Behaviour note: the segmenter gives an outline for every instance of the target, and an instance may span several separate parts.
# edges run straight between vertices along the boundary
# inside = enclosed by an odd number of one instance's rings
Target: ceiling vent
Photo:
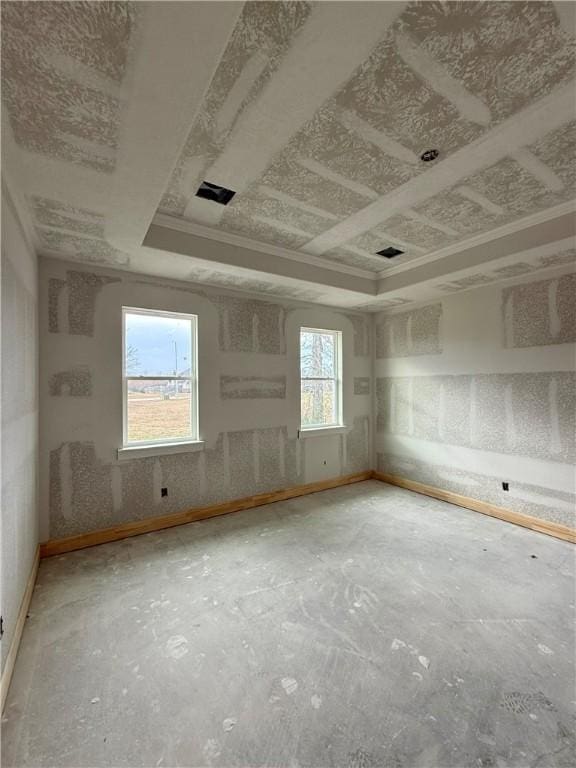
[[[386,258],[390,259],[404,253],[403,251],[391,246],[377,252],[377,254]]]
[[[211,183],[204,180],[201,184],[196,193],[198,197],[213,201],[223,205],[227,205],[237,192]]]

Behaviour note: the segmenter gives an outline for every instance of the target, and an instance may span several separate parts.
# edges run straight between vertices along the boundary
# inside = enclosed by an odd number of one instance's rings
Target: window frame
[[[343,335],[341,330],[316,328],[308,326],[300,326],[298,338],[299,342],[300,398],[300,432],[317,432],[323,430],[330,431],[344,427],[343,410],[343,369],[342,365]],[[302,398],[302,381],[335,381],[335,413],[336,421],[332,423],[327,423],[303,425]],[[334,339],[334,377],[303,377],[302,372],[302,332],[332,335]]]
[[[123,306],[122,311],[122,390],[123,426],[122,449],[128,451],[165,446],[176,446],[199,442],[198,368],[198,316],[194,314],[144,308]],[[191,339],[190,376],[147,376],[128,376],[126,372],[126,318],[128,314],[134,314],[188,320],[191,325]],[[186,381],[190,383],[190,415],[191,435],[173,438],[167,437],[154,440],[128,441],[128,380],[173,381]]]

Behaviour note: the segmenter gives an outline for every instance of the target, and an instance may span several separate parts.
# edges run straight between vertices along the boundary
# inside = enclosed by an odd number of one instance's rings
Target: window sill
[[[335,425],[337,426],[332,426],[309,428],[304,428],[300,429],[298,435],[299,439],[302,439],[314,437],[319,437],[344,434],[350,431],[350,427],[343,425]]]
[[[128,460],[153,456],[183,453],[200,451],[204,449],[205,445],[205,441],[200,440],[193,441],[170,443],[163,443],[140,445],[128,446],[118,449],[117,454],[118,460]]]

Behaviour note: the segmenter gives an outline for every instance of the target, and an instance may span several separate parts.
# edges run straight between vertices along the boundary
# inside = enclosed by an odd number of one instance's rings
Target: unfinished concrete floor
[[[3,726],[3,766],[256,766],[338,768],[481,766],[575,766],[574,638],[571,626],[574,604],[574,550],[569,544],[379,482],[370,481],[43,561],[5,712]]]

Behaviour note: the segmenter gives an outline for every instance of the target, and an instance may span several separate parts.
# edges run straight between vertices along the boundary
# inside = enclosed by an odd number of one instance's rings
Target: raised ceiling
[[[576,144],[574,3],[568,2],[146,2],[3,2],[2,45],[4,175],[38,253],[246,290],[369,309],[396,305],[544,269],[567,269],[574,263],[572,207],[576,188]],[[195,196],[203,180],[233,189],[237,193],[227,206]],[[375,254],[390,245],[404,252],[389,260]],[[426,149],[439,149],[439,158],[428,164],[419,158]]]

